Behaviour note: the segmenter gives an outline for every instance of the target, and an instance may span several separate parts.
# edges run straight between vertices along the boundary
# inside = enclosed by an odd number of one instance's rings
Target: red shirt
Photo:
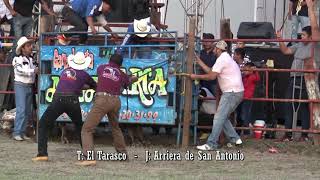
[[[254,72],[254,73],[247,75],[243,77],[244,93],[244,98],[252,98],[254,94],[255,88],[257,82],[260,81],[260,77],[258,73],[259,72]]]
[[[97,70],[98,78],[98,80],[96,92],[106,92],[113,95],[120,95],[122,87],[124,87],[128,86],[131,82],[131,78],[126,74],[120,70],[120,66],[114,63],[110,62],[109,64],[104,64],[99,66]]]

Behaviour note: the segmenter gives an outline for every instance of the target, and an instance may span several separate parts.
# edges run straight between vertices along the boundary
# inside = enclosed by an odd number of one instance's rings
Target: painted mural
[[[134,58],[129,58],[129,56],[125,56],[122,69],[124,72],[138,76],[139,80],[131,85],[128,89],[123,89],[120,99],[122,105],[119,118],[119,122],[153,124],[174,124],[176,115],[175,108],[175,98],[176,78],[168,74],[169,64],[169,56],[168,52],[162,51],[150,51],[150,55],[148,59]],[[91,63],[89,67],[86,71],[97,81],[96,70],[100,64],[108,63],[110,55],[114,53],[116,47],[108,46],[101,47],[93,46],[42,46],[40,55],[41,65],[40,85],[39,90],[40,97],[39,116],[40,118],[45,110],[52,101],[57,85],[59,81],[61,72],[68,67],[67,59],[68,55],[81,51],[85,53],[85,56],[91,58]],[[95,93],[94,89],[82,90],[82,94],[79,98],[81,105],[83,121],[85,119],[93,104]],[[58,121],[70,121],[68,116],[65,113],[58,118]],[[106,117],[101,121],[108,121]]]

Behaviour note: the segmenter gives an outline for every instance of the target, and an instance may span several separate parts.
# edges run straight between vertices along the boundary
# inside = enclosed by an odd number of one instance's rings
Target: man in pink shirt
[[[208,66],[206,66],[198,57],[196,62],[203,70],[206,74],[201,75],[193,74],[190,75],[190,78],[194,80],[213,80],[217,78],[222,94],[216,113],[214,117],[212,131],[208,139],[206,144],[197,147],[197,149],[202,150],[215,150],[219,147],[218,142],[222,129],[231,143],[238,145],[243,144],[239,136],[236,132],[228,118],[231,113],[235,110],[242,100],[243,96],[244,87],[243,86],[241,73],[239,67],[235,61],[231,57],[227,52],[227,45],[225,41],[219,41],[215,47],[214,52],[218,58],[211,70]]]

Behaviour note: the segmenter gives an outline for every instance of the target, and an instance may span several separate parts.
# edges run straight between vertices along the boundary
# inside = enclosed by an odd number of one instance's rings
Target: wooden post
[[[230,39],[234,38],[231,36],[233,36],[230,28],[230,19],[221,19],[220,22],[220,39]],[[231,47],[232,43],[231,42],[227,42],[228,46],[228,52],[231,53]]]
[[[185,86],[184,107],[183,128],[182,148],[185,149],[188,147],[189,143],[189,137],[190,127],[191,117],[192,97],[192,80],[188,78],[186,78],[185,82]],[[196,28],[195,22],[195,18],[191,16],[190,20],[188,37],[188,41],[187,62],[187,73],[189,74],[193,73],[193,64],[195,48],[195,26]]]

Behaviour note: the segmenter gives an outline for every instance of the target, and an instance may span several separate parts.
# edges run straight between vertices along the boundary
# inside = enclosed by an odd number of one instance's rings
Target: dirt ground
[[[128,146],[130,162],[104,161],[99,161],[95,167],[80,167],[74,164],[77,162],[77,155],[76,151],[80,150],[79,145],[74,142],[70,144],[64,144],[57,142],[49,142],[49,162],[34,163],[30,159],[36,155],[37,145],[34,140],[19,142],[13,141],[7,133],[0,132],[0,179],[108,179],[152,179],[152,180],[165,179],[252,179],[320,179],[320,148],[309,143],[299,143],[295,142],[285,143],[277,143],[273,141],[260,141],[252,139],[245,141],[243,147],[223,148],[219,152],[236,152],[241,151],[245,158],[243,161],[216,161],[216,151],[211,152],[213,160],[205,161],[196,160],[198,151],[192,146],[188,149],[194,154],[196,159],[192,161],[185,160],[185,151],[180,150],[175,144],[175,135],[169,136],[163,134],[159,136],[148,135],[148,139],[151,143],[147,147],[139,146]],[[145,162],[145,156],[147,150],[153,154],[153,151],[159,151],[166,152],[166,150],[177,153],[180,152],[182,161],[155,161]],[[95,148],[97,150],[102,150],[107,153],[113,153],[114,149],[111,142],[111,137],[110,133],[105,133],[95,138],[98,142]],[[269,146],[274,146],[281,152],[274,154],[268,152]],[[134,158],[135,154],[139,158]]]

